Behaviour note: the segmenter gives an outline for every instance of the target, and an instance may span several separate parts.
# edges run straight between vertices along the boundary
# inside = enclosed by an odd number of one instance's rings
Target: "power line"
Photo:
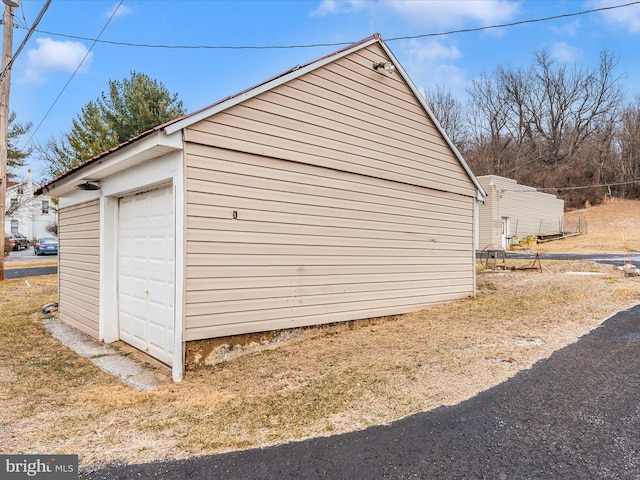
[[[228,49],[233,50],[254,49],[258,50],[263,49],[293,49],[304,48],[331,47],[351,45],[355,42],[324,43],[295,45],[274,45],[252,46],[213,45],[174,45],[152,44],[124,42],[105,40],[97,40],[92,38],[43,30],[37,30],[38,33],[85,41],[96,41],[100,43],[120,46],[163,49]]]
[[[504,192],[513,193],[532,193],[543,190],[552,191],[566,191],[608,187],[635,184],[640,184],[640,178],[635,180],[620,182],[613,182],[600,184],[588,185],[565,187],[540,187],[518,188],[505,188],[497,190],[500,193]]]
[[[78,65],[49,108],[40,122],[37,126],[34,131],[25,144],[24,149],[29,144],[50,113],[66,89],[89,55],[103,33],[111,21],[122,4],[124,0],[120,0],[117,6],[99,33],[97,38],[93,42],[91,46],[87,51],[83,58]]]
[[[23,49],[26,44],[32,35],[36,28],[49,6],[52,0],[47,0],[32,25],[29,29],[27,34],[14,54],[4,69],[0,74],[0,81],[6,76],[7,72],[11,69],[14,62],[17,57]]]
[[[123,42],[85,37],[42,30],[35,30],[39,33],[78,40],[89,41],[120,46],[163,49],[220,49],[235,50],[252,49],[257,50],[280,49],[293,49],[327,47],[337,47],[354,44],[351,42],[323,43],[292,45],[180,45],[169,45]],[[559,15],[534,19],[530,19],[514,22],[465,29],[461,29],[444,32],[430,33],[411,36],[402,36],[385,39],[386,42],[452,35],[456,34],[477,32],[486,30],[511,27],[584,15],[627,7],[640,4],[640,0],[627,3]]]
[[[20,5],[20,10],[22,14],[22,19],[23,25],[22,25],[17,21],[21,19],[15,15],[14,20],[16,21],[16,26],[19,26],[23,28],[28,29],[29,27],[28,28],[26,17],[24,11],[24,4],[22,1]],[[15,14],[15,10],[14,13]]]
[[[586,189],[608,187],[626,185],[632,184],[636,184],[640,183],[640,179],[633,180],[624,182],[617,182],[600,184],[592,185],[576,186],[568,187],[538,187],[537,190],[548,190],[565,191]]]
[[[441,36],[482,31],[486,30],[509,27],[542,22],[594,13],[637,5],[640,1],[635,1],[624,4],[616,5],[570,13],[552,16],[535,19],[531,19],[508,23],[466,29],[462,29],[438,33],[409,36],[397,37],[384,40],[389,41],[413,39]]]

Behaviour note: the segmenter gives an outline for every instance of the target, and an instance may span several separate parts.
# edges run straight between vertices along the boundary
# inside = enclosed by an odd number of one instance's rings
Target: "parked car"
[[[37,240],[34,245],[34,251],[35,255],[48,254],[58,254],[58,239],[51,237],[45,237]]]
[[[29,247],[29,240],[25,236],[21,234],[16,232],[17,233],[12,233],[8,234],[8,238],[12,245],[12,250],[16,250],[19,251],[25,249]]]

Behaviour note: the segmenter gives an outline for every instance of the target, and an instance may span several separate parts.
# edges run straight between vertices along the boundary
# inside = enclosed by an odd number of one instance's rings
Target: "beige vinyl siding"
[[[406,312],[437,303],[473,295],[472,228],[473,198],[343,172],[188,143],[186,147],[187,177],[185,340],[190,340],[340,321]]]
[[[510,219],[510,234],[514,239],[528,236],[553,235],[562,233],[564,226],[564,202],[553,195],[537,191],[535,188],[518,184],[515,180],[497,176],[483,176],[477,178],[488,193],[487,200],[480,210],[481,226],[480,230],[481,248],[484,242],[500,244],[501,232],[501,220],[504,216]],[[493,180],[493,186],[489,185]]]
[[[98,338],[99,304],[99,202],[97,200],[74,206],[62,208],[59,213],[59,285],[59,319],[92,336]]]
[[[372,63],[387,59],[382,49],[375,44],[254,97],[184,129],[186,141],[370,176],[470,196],[476,196],[476,190],[468,175],[404,80],[398,75],[381,74],[373,70]]]

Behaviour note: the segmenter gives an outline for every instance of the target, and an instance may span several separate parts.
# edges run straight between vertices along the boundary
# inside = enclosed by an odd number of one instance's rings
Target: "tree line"
[[[587,202],[597,204],[609,195],[630,198],[640,198],[640,95],[628,104],[620,77],[616,72],[618,59],[608,51],[601,51],[597,65],[593,68],[558,62],[545,50],[535,52],[530,66],[517,68],[502,66],[473,80],[467,91],[469,101],[464,105],[441,87],[425,93],[426,99],[442,126],[476,175],[494,174],[515,179],[521,184],[535,187],[564,199],[567,207],[576,207]]]

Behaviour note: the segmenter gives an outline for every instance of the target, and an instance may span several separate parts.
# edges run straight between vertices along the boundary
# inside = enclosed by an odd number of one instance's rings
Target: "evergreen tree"
[[[99,154],[120,143],[118,138],[113,129],[101,111],[100,105],[95,102],[90,102],[81,109],[81,113],[73,120],[71,132],[66,137],[68,146],[71,151],[71,157],[78,163]]]
[[[102,92],[98,99],[85,105],[73,121],[71,131],[58,140],[52,138],[43,146],[38,147],[41,158],[49,167],[50,174],[55,177],[91,158],[134,137],[157,126],[183,115],[185,111],[177,94],[172,94],[160,83],[144,74],[132,72],[130,77],[119,81],[111,80],[107,92]]]
[[[17,142],[21,136],[29,132],[32,127],[32,123],[31,122],[24,124],[16,122],[17,113],[11,112],[8,119],[7,146],[7,175],[9,179],[13,179],[15,176],[11,170],[17,168],[25,166],[25,160],[31,153],[31,149],[21,150],[17,147]]]
[[[177,94],[172,95],[163,85],[143,74],[132,72],[131,78],[120,81],[110,81],[108,95],[103,93],[101,97],[100,110],[104,119],[110,126],[117,137],[118,143],[125,141],[156,126],[178,117],[184,114],[182,102],[178,100]]]

